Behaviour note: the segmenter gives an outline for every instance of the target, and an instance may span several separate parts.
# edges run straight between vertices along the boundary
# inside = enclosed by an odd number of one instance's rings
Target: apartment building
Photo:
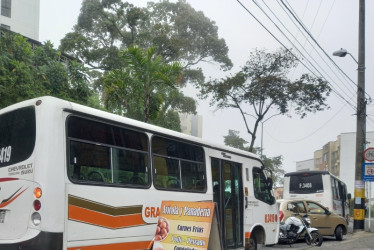
[[[39,27],[40,5],[40,0],[1,0],[0,25],[4,29],[10,30],[37,41],[39,40]]]
[[[343,180],[347,184],[348,192],[353,195],[354,191],[355,173],[355,166],[356,144],[356,135],[355,131],[350,133],[343,133],[337,136],[337,140],[328,142],[319,149],[314,152],[313,159],[314,166],[313,166],[312,170],[321,170],[328,171]],[[366,148],[370,147],[374,147],[374,132],[366,132]],[[296,162],[296,170],[300,169],[301,170],[300,166],[305,166],[305,161]]]

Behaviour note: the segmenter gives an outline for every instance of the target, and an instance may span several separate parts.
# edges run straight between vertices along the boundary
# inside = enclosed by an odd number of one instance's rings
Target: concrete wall
[[[10,30],[32,39],[37,40],[39,39],[39,27],[40,5],[40,0],[13,0],[11,3],[11,18],[0,15],[0,24],[10,26]]]

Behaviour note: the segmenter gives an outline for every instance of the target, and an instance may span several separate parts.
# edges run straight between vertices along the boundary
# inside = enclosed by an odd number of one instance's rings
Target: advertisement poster
[[[204,250],[208,249],[209,237],[211,229],[213,215],[214,215],[214,202],[191,202],[169,201],[163,201],[161,207],[160,214],[154,240],[153,250]]]

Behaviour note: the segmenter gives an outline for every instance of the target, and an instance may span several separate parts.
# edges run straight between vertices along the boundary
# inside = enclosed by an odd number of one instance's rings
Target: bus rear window
[[[8,166],[25,160],[30,157],[34,149],[35,141],[36,128],[35,121],[35,110],[33,106],[17,109],[16,110],[0,115],[0,167]]]
[[[323,192],[323,187],[322,176],[319,174],[304,174],[302,175],[294,175],[290,176],[290,188],[289,192],[292,193],[319,193]]]

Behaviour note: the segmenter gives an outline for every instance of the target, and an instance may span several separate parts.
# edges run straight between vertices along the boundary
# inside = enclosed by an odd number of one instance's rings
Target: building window
[[[2,28],[3,28],[7,30],[10,30],[10,26],[3,24],[0,25],[1,27]]]
[[[9,17],[10,19],[11,15],[11,0],[1,0],[1,15],[4,16]]]

